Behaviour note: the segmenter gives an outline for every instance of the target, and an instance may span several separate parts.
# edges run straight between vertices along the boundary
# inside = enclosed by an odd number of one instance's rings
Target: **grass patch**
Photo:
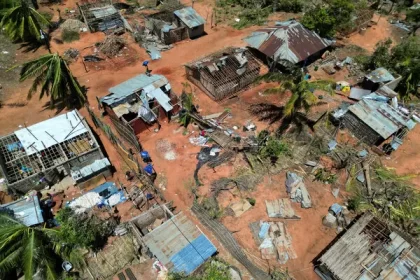
[[[78,32],[77,31],[67,30],[69,29],[64,29],[61,34],[61,37],[64,42],[71,42],[76,41],[80,39],[80,36]]]

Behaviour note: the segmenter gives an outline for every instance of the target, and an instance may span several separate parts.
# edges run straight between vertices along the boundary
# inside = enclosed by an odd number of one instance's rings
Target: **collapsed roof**
[[[280,23],[279,26],[263,28],[256,31],[243,40],[251,47],[257,49],[268,57],[272,57],[275,61],[286,60],[295,64],[305,60],[312,55],[330,46],[334,42],[332,41],[321,37],[316,33],[307,29],[299,22],[293,20]]]

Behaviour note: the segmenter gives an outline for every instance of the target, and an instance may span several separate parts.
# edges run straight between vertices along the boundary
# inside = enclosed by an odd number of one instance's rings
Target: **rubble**
[[[71,49],[66,50],[63,55],[66,59],[71,60],[76,60],[78,57],[80,53],[79,50],[78,50],[74,48],[69,48]]]
[[[99,49],[101,52],[108,56],[115,56],[123,49],[126,44],[126,41],[122,38],[115,35],[109,35],[111,36],[107,36],[105,40],[100,44]]]
[[[292,201],[300,203],[302,208],[311,208],[312,206],[311,198],[303,182],[303,179],[294,173],[290,172],[286,172],[286,186],[287,192],[292,200]]]
[[[76,19],[68,19],[60,25],[60,27],[63,31],[64,29],[69,30],[75,32],[79,32],[87,28],[86,24]]]

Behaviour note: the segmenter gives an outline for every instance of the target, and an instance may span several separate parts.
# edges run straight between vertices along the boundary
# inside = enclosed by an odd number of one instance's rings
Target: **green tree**
[[[24,0],[20,0],[17,5],[16,2],[11,1],[10,4],[5,5],[7,9],[2,12],[3,17],[0,23],[0,27],[4,29],[6,35],[11,39],[15,41],[41,41],[41,29],[46,27],[50,24],[48,20],[33,8],[29,6],[28,2]]]
[[[305,14],[301,22],[304,26],[311,30],[313,30],[323,37],[328,36],[334,36],[336,27],[336,19],[332,16],[330,14],[327,8],[320,6],[320,5],[305,13]]]
[[[291,93],[291,96],[284,106],[276,106],[272,104],[262,103],[250,106],[251,113],[258,116],[260,120],[267,121],[271,124],[278,122],[280,122],[280,126],[278,129],[278,133],[285,132],[292,124],[302,129],[304,124],[305,124],[312,128],[314,124],[307,117],[306,115],[312,107],[319,103],[318,99],[313,92],[317,89],[324,90],[331,94],[333,93],[333,82],[324,80],[312,81],[305,80],[302,75],[293,76],[287,76],[277,73],[268,73],[260,78],[259,81],[275,82],[279,82],[279,85],[266,91],[266,93],[273,93],[282,94],[287,92]]]
[[[84,248],[91,249],[96,251],[102,248],[106,243],[107,239],[112,233],[116,226],[116,222],[112,220],[104,221],[93,215],[82,213],[78,214],[69,208],[64,208],[58,212],[56,218],[60,225],[59,239],[68,247],[66,249],[70,251],[77,249]]]
[[[412,29],[411,34],[415,36],[416,32],[420,27],[420,9],[415,9],[413,10],[409,10],[407,13],[406,17],[407,21],[411,22],[412,24]]]
[[[0,278],[4,279],[6,273],[14,273],[21,270],[24,274],[25,279],[31,280],[36,272],[44,279],[51,280],[58,279],[57,271],[60,271],[61,257],[55,253],[54,248],[56,231],[50,229],[33,227],[29,227],[16,220],[7,214],[3,213],[0,216]]]
[[[416,94],[417,87],[420,83],[420,38],[411,36],[403,41],[399,44],[391,48],[392,42],[390,39],[383,42],[378,43],[374,52],[365,66],[366,70],[372,70],[378,67],[386,67],[390,71],[403,77],[396,90],[402,97],[409,97],[410,94]]]
[[[33,84],[28,93],[28,99],[32,98],[33,94],[37,91],[38,87],[41,87],[39,99],[42,99],[45,95],[50,97],[50,106],[52,107],[59,106],[71,108],[83,105],[87,100],[84,92],[79,84],[72,74],[65,60],[57,53],[44,55],[34,60],[24,63],[20,73],[20,82],[24,81],[30,78],[34,78]]]

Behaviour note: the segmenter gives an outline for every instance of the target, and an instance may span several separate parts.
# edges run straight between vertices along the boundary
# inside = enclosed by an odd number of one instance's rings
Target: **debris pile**
[[[87,31],[87,27],[86,24],[78,20],[74,19],[68,19],[63,23],[62,23],[60,27],[64,30],[64,29],[76,32]]]
[[[289,199],[285,198],[269,201],[267,200],[265,201],[266,205],[267,213],[270,218],[277,218],[296,219],[300,219],[300,217],[296,215],[294,209],[293,209]]]
[[[290,172],[287,172],[286,177],[286,186],[287,192],[290,196],[291,199],[295,202],[301,203],[301,207],[304,208],[311,208],[312,205],[311,198],[303,182],[303,179],[294,173]]]
[[[281,222],[260,222],[260,227],[259,238],[263,240],[259,248],[261,252],[262,258],[268,260],[273,259],[277,259],[279,263],[284,264],[290,259],[296,259],[297,257],[292,245],[292,238],[287,229],[285,224]]]
[[[74,48],[69,48],[71,49],[66,50],[63,55],[64,55],[65,58],[69,60],[76,60],[78,57],[80,53],[79,50],[78,50]]]
[[[126,43],[124,39],[114,35],[110,35],[100,44],[99,49],[101,52],[108,56],[115,56],[125,47]]]

